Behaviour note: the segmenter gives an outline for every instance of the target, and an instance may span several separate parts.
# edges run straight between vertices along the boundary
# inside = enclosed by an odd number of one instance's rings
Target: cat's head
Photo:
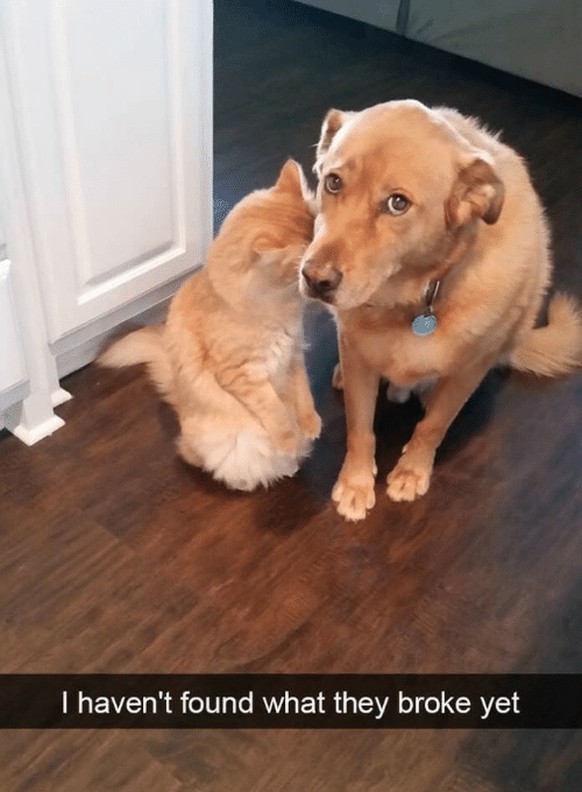
[[[232,268],[240,273],[252,271],[264,276],[270,286],[287,285],[298,280],[299,263],[304,252],[312,240],[315,209],[314,197],[308,186],[300,164],[289,158],[282,168],[274,186],[267,189],[257,190],[242,199],[233,209],[225,220],[215,243],[215,248],[222,261],[227,257]]]

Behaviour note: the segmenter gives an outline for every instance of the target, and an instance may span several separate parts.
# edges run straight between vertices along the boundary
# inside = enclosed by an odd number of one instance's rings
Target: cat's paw
[[[320,417],[316,411],[312,410],[299,416],[299,425],[302,432],[308,439],[316,439],[320,436],[322,427],[322,422]]]
[[[278,429],[273,435],[271,439],[276,450],[284,454],[295,455],[299,453],[299,438],[297,433],[292,427],[286,427]]]
[[[338,362],[335,367],[333,372],[332,379],[332,385],[335,389],[339,390],[343,390],[343,379],[341,367],[341,364]]]

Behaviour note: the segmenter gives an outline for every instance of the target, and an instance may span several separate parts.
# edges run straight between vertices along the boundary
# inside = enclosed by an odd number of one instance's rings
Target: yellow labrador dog
[[[316,160],[320,213],[316,221],[314,239],[305,254],[301,269],[301,290],[331,306],[338,323],[341,371],[336,371],[335,384],[343,380],[347,426],[347,454],[332,496],[340,514],[349,520],[361,520],[375,503],[374,482],[376,473],[373,419],[380,378],[390,381],[389,395],[403,401],[412,389],[422,389],[425,414],[387,480],[387,493],[394,501],[410,501],[424,494],[429,486],[435,453],[453,419],[492,366],[502,363],[541,375],[558,376],[571,371],[582,363],[582,313],[572,297],[557,294],[549,304],[549,325],[534,330],[537,314],[551,278],[548,229],[543,210],[521,157],[475,121],[447,108],[431,109],[414,100],[387,102],[359,112],[330,111],[323,124]]]

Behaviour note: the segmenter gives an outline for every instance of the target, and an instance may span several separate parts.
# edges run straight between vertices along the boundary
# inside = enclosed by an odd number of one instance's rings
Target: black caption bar
[[[0,728],[124,728],[179,728],[200,729],[219,728],[382,729],[469,728],[473,729],[582,728],[582,675],[273,675],[251,674],[217,675],[98,675],[0,675]]]

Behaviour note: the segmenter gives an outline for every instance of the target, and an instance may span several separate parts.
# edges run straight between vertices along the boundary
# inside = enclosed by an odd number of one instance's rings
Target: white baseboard
[[[51,435],[57,430],[62,427],[66,423],[59,417],[55,415],[46,421],[36,426],[31,431],[21,424],[14,427],[11,431],[14,435],[28,446],[31,446],[43,439]]]
[[[160,323],[165,320],[169,302],[187,275],[165,286],[162,290],[158,290],[154,296],[148,295],[149,304],[140,310],[140,301],[98,321],[89,326],[85,327],[52,345],[53,352],[56,356],[57,369],[59,380],[87,365],[96,359],[106,345],[109,338],[122,334],[142,325]]]
[[[60,387],[51,394],[51,402],[53,407],[56,407],[72,399],[74,397],[69,392]]]

